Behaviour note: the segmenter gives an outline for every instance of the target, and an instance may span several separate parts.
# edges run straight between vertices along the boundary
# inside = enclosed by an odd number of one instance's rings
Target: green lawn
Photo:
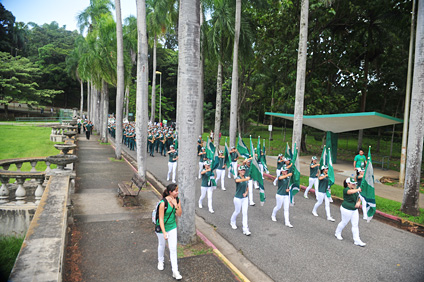
[[[0,236],[0,281],[7,281],[7,280],[14,265],[17,256],[19,252],[23,242],[24,238],[22,237],[17,238],[12,236]]]
[[[58,154],[59,152],[54,146],[55,142],[50,141],[51,127],[25,126],[0,125],[0,159],[24,158],[37,157],[44,157]],[[44,170],[47,166],[43,163],[39,163],[36,167],[37,170]],[[32,166],[28,163],[22,167],[22,171],[29,171]],[[16,167],[12,166],[9,170],[16,170]]]

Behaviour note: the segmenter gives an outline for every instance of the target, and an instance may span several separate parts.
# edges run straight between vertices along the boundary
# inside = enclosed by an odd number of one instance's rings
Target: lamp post
[[[159,121],[161,124],[161,88],[162,90],[161,85],[161,77],[162,73],[160,71],[156,71],[156,74],[160,74],[160,97],[159,101],[160,100],[159,115]]]

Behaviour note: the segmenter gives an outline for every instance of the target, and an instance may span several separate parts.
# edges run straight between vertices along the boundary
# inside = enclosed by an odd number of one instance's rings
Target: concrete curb
[[[378,210],[377,209],[374,218],[390,225],[410,232],[424,237],[424,225],[419,224],[396,216],[388,214]],[[343,201],[343,199],[335,196],[332,196],[334,203],[336,203],[340,206]],[[272,175],[264,173],[264,177],[271,181],[272,181],[277,177]],[[307,186],[300,185],[300,190],[306,190]],[[315,193],[315,191],[312,187],[309,192]]]
[[[205,223],[203,219],[196,215],[196,232],[200,239],[201,238],[204,243],[212,248],[215,255],[222,260],[241,281],[246,282],[250,282],[250,280],[212,243],[210,239],[203,234],[212,234],[215,238],[215,242],[219,241],[219,245],[226,249],[225,253],[230,254],[234,261],[237,261],[244,268],[249,271],[248,275],[254,280],[266,282],[267,281],[273,281],[268,275],[263,272],[248,260],[233,247],[227,240],[222,237],[211,227]],[[156,189],[152,189],[160,196],[165,189],[165,185],[157,179],[156,179],[154,175],[148,171],[146,171],[146,180]],[[124,150],[122,150],[122,155],[125,160],[131,167],[136,172],[136,161]],[[115,148],[114,143],[111,139],[111,147]]]

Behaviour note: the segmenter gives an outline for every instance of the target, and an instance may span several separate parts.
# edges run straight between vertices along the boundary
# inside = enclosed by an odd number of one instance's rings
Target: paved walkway
[[[390,226],[381,222],[373,220],[369,223],[361,219],[359,224],[361,239],[368,244],[363,248],[354,245],[350,225],[343,230],[344,241],[339,241],[333,236],[340,217],[339,206],[331,204],[331,214],[336,219],[335,223],[326,220],[323,205],[318,208],[319,217],[315,217],[310,213],[315,203],[315,197],[304,198],[297,196],[295,206],[290,208],[290,220],[294,228],[285,227],[283,223],[283,213],[281,209],[277,215],[277,222],[272,222],[270,216],[275,204],[275,194],[276,188],[269,181],[265,181],[265,188],[267,200],[263,207],[257,205],[249,208],[249,227],[252,235],[248,237],[243,235],[241,229],[241,213],[237,219],[238,230],[232,230],[229,224],[229,220],[234,209],[233,200],[235,186],[234,181],[226,178],[225,183],[227,191],[222,191],[219,186],[213,193],[213,201],[214,215],[208,212],[206,198],[203,204],[203,209],[196,208],[196,214],[204,219],[208,224],[212,225],[218,234],[229,242],[252,263],[276,281],[421,281],[424,276],[424,269],[416,262],[424,259],[423,238],[411,233]],[[147,168],[164,186],[171,182],[166,181],[167,167],[167,158],[157,155],[153,158],[148,158]],[[240,271],[253,281],[261,281],[248,275],[250,268],[237,265]],[[200,181],[196,182],[196,203],[200,194]],[[254,201],[259,205],[259,192],[254,190]],[[129,152],[125,149],[135,159],[135,151]],[[198,167],[197,163],[192,166],[197,171]]]
[[[157,271],[157,238],[153,231],[153,225],[151,221],[151,212],[158,200],[158,196],[151,188],[143,189],[140,194],[141,206],[137,207],[122,207],[122,203],[117,197],[118,182],[129,181],[134,173],[132,167],[126,162],[110,161],[114,156],[114,152],[110,145],[100,145],[95,135],[88,141],[80,134],[78,142],[77,154],[79,159],[76,165],[76,190],[72,197],[75,223],[73,227],[69,245],[66,267],[66,281],[173,281],[168,248],[165,253],[165,271]],[[179,259],[179,269],[185,281],[237,281],[236,277],[220,259],[213,254],[206,254]]]

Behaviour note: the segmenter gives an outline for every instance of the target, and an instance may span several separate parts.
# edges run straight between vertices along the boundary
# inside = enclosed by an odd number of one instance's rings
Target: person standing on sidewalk
[[[84,127],[86,134],[86,139],[89,140],[90,138],[91,131],[92,129],[92,125],[91,121],[88,121],[84,126]]]
[[[366,158],[364,155],[364,151],[361,149],[359,149],[358,155],[355,156],[353,164],[354,168],[354,170],[358,170],[360,168],[365,169],[366,163],[367,163]]]
[[[238,176],[235,181],[236,183],[236,193],[233,200],[234,202],[235,210],[232,214],[230,224],[233,229],[237,229],[236,221],[237,217],[242,209],[242,222],[243,234],[248,236],[251,235],[248,226],[248,190],[247,183],[250,179],[250,177],[245,177],[245,168],[243,165],[238,168]]]
[[[290,190],[289,186],[290,182],[290,176],[292,176],[292,173],[288,173],[288,169],[284,166],[281,170],[281,174],[278,178],[278,189],[276,195],[276,205],[273,210],[272,213],[271,217],[272,221],[277,221],[276,218],[277,211],[281,209],[282,205],[284,205],[284,210],[285,226],[287,226],[291,228],[294,227],[290,224],[289,217],[289,212],[290,198],[289,194]]]
[[[174,145],[171,145],[170,147],[170,151],[167,152],[167,153],[169,157],[168,166],[167,181],[169,181],[171,174],[172,171],[172,182],[175,183],[176,171],[178,156],[178,152],[174,149]]]
[[[315,193],[317,196],[318,188],[318,176],[319,162],[317,165],[317,157],[315,156],[313,156],[310,165],[310,169],[309,184],[304,193],[304,198],[308,198],[308,193],[310,189],[314,186],[315,188]]]
[[[343,194],[343,202],[340,208],[341,214],[341,221],[338,225],[335,232],[335,237],[339,240],[343,240],[341,233],[344,228],[350,221],[352,225],[352,232],[353,236],[354,244],[358,246],[364,247],[367,243],[362,242],[359,236],[359,229],[358,225],[359,221],[359,214],[358,210],[361,201],[357,195],[361,192],[361,188],[356,188],[356,182],[353,178],[349,178],[345,179],[343,185],[344,185]]]
[[[168,241],[168,246],[170,253],[171,264],[173,276],[176,280],[181,280],[182,277],[178,270],[177,251],[177,231],[176,216],[180,217],[182,213],[181,204],[178,197],[178,185],[173,183],[174,184],[169,184],[163,193],[163,198],[159,204],[159,217],[158,221],[161,231],[156,233],[158,240],[158,270],[164,270],[164,254],[166,241]],[[165,201],[167,201],[167,207],[165,210]]]
[[[204,168],[201,172],[202,177],[201,186],[201,195],[198,202],[199,208],[202,208],[202,202],[206,195],[207,193],[208,201],[208,208],[210,213],[214,213],[214,211],[212,205],[212,197],[213,191],[216,187],[216,183],[212,183],[214,182],[214,174],[210,167],[211,162],[208,159],[204,164]]]
[[[318,191],[317,196],[317,202],[314,206],[312,213],[314,216],[318,217],[317,210],[317,208],[321,205],[324,200],[325,202],[325,209],[327,217],[327,220],[330,221],[334,222],[336,220],[331,216],[330,209],[330,202],[327,196],[326,197],[326,192],[328,188],[328,167],[326,166],[322,166],[321,169],[321,173],[318,179],[319,179]]]

